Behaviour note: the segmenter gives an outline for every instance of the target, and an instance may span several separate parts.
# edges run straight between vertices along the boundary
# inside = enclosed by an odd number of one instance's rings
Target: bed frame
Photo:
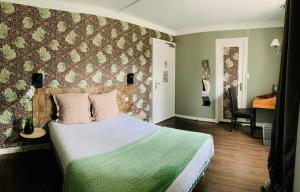
[[[56,118],[56,110],[54,102],[52,95],[56,94],[69,93],[83,93],[87,92],[91,94],[96,94],[108,92],[117,89],[118,93],[117,94],[117,100],[120,111],[127,112],[131,111],[133,104],[133,89],[132,85],[130,86],[124,85],[120,85],[115,87],[99,87],[77,88],[41,88],[37,89],[33,98],[33,122],[34,126],[40,126],[46,124],[50,121]],[[197,177],[187,191],[190,192],[193,190],[199,181],[204,175],[210,163],[209,159],[203,166],[199,172]],[[56,158],[61,171],[62,175],[64,175],[64,171],[55,148],[52,144],[52,148]]]
[[[108,92],[117,89],[117,100],[120,111],[127,112],[131,111],[133,104],[133,85],[117,85],[119,86],[111,87],[102,86],[100,87],[74,88],[39,88],[36,90],[32,100],[32,107],[33,123],[34,127],[42,126],[42,125],[46,124],[50,121],[57,118],[56,115],[56,108],[54,104],[53,96],[51,96],[55,94],[70,93],[83,93],[87,92],[91,94],[96,94]]]

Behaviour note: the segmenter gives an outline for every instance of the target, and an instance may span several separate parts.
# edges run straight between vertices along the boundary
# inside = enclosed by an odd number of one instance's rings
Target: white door
[[[157,39],[153,39],[152,50],[152,110],[152,122],[157,123],[175,116],[175,43],[170,42]]]
[[[247,73],[247,67],[248,45],[248,38],[232,38],[228,39],[217,39],[216,42],[216,111],[215,115],[216,117],[216,121],[227,121],[231,118],[230,107],[230,100],[228,92],[228,87],[236,87],[237,94],[238,100],[238,107],[242,108],[246,107],[247,91],[247,77],[249,76]]]

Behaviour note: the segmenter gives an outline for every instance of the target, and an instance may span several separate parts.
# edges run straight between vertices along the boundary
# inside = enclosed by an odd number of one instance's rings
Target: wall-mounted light
[[[132,85],[134,82],[134,74],[132,73],[128,73],[127,76],[127,85]]]
[[[33,73],[32,76],[32,84],[35,88],[39,88],[43,87],[43,74],[39,73]]]
[[[274,47],[274,52],[277,54],[281,53],[280,52],[280,45],[281,47],[279,40],[277,39],[273,39],[270,45],[273,49]]]

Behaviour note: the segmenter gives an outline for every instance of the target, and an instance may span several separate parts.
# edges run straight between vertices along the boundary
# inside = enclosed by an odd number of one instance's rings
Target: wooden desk
[[[260,96],[256,96],[253,101],[253,108],[266,109],[275,109],[276,103],[276,96],[271,93],[269,94],[262,95]]]

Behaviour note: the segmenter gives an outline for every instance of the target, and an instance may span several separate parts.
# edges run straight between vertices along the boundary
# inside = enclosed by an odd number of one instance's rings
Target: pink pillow
[[[89,95],[90,100],[92,105],[92,109],[93,119],[94,117],[96,121],[99,121],[109,119],[117,116],[118,114],[119,116],[119,110],[117,102],[117,90],[113,90],[113,91],[107,93],[94,95]]]
[[[90,104],[88,96],[88,93],[69,93],[65,94],[58,94],[54,95],[54,100],[56,104],[58,113],[58,118],[61,123],[70,124],[88,123],[91,122]]]

